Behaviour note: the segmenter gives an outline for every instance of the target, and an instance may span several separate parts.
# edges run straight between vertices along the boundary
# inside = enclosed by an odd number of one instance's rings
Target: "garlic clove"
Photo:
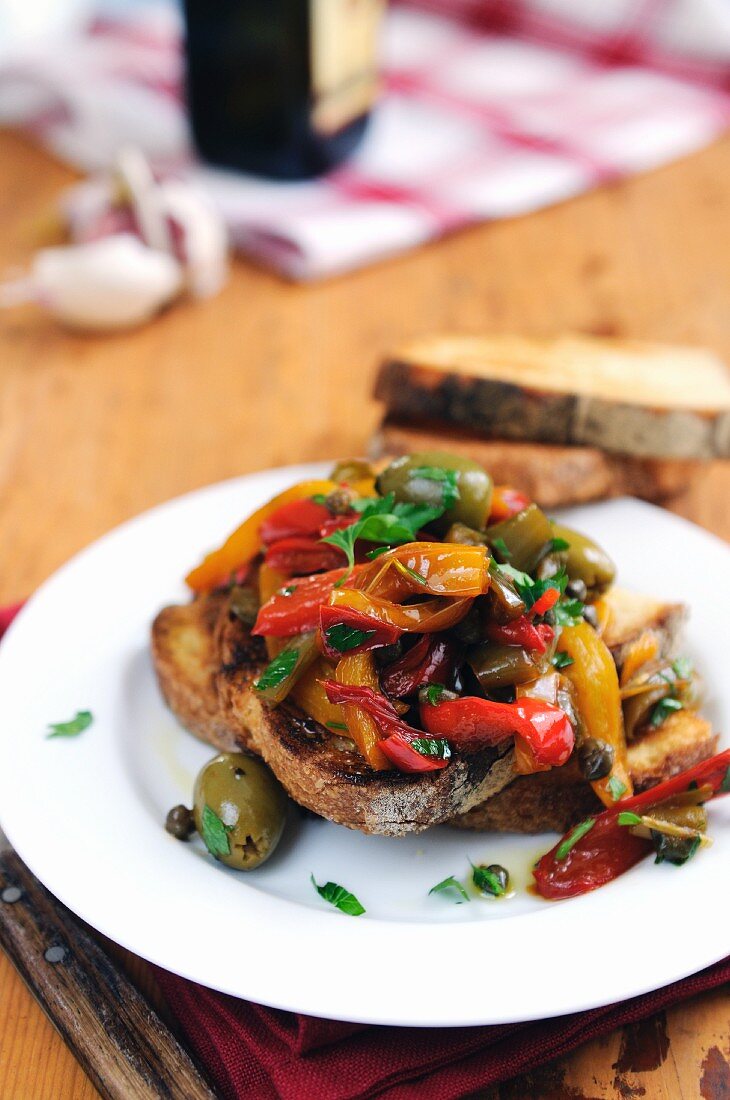
[[[175,254],[185,268],[187,288],[195,297],[215,296],[226,282],[228,273],[228,237],[222,218],[195,186],[187,182],[170,179],[159,185],[160,206],[166,215],[172,232]]]
[[[47,308],[58,320],[73,328],[100,331],[132,327],[149,319],[180,292],[184,279],[180,264],[170,255],[150,249],[132,234],[124,233],[82,244],[41,250],[35,257],[30,274],[27,278],[0,288],[0,304],[14,305],[23,300],[33,300]]]

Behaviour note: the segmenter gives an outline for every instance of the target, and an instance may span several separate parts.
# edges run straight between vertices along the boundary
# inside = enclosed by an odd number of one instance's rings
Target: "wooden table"
[[[30,307],[0,317],[0,603],[26,595],[75,551],[117,523],[167,498],[213,481],[272,465],[361,452],[379,413],[370,396],[374,363],[393,344],[430,330],[497,331],[548,334],[567,329],[710,345],[730,359],[730,139],[680,163],[518,220],[480,227],[411,254],[319,286],[292,286],[239,261],[225,291],[214,301],[177,307],[142,330],[110,338],[68,335]],[[557,1097],[590,1100],[608,1097],[725,1100],[730,1095],[729,996],[721,990],[683,1005],[628,1032],[587,1044],[565,1060],[494,1091],[493,1100]],[[97,1095],[4,957],[0,957],[0,1096],[5,1100],[86,1100]],[[73,174],[14,135],[0,135],[0,269],[25,262],[38,240],[38,221]],[[730,470],[716,465],[672,508],[730,539]]]

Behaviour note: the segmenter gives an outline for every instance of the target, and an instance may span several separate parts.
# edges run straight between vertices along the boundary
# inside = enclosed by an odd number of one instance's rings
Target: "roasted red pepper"
[[[562,709],[540,700],[521,699],[515,703],[500,703],[477,697],[463,697],[459,699],[422,705],[420,713],[423,725],[433,735],[447,738],[454,747],[466,751],[494,745],[512,736],[519,736],[528,744],[539,764],[558,766],[566,762],[573,748],[574,734],[567,716]]]
[[[530,612],[530,616],[543,615],[557,603],[560,595],[558,588],[550,587],[531,605]]]
[[[546,642],[552,640],[553,633],[550,627],[542,624],[547,629],[541,630],[530,621],[524,614],[513,621],[504,624],[490,623],[486,625],[485,630],[486,637],[495,643],[509,645],[517,645],[543,654],[546,650]]]
[[[260,540],[266,546],[284,539],[319,536],[320,528],[333,517],[325,505],[316,502],[310,498],[285,503],[262,521],[260,528]]]
[[[320,621],[320,608],[327,603],[336,583],[346,576],[347,569],[334,569],[329,572],[297,578],[274,594],[260,609],[252,633],[269,637],[286,637],[317,629]],[[358,567],[356,567],[347,583],[356,576]]]
[[[520,492],[508,486],[494,486],[490,510],[489,523],[493,524],[509,518],[526,509],[531,503],[530,499]]]
[[[410,650],[383,671],[380,678],[383,689],[391,696],[400,697],[412,695],[422,686],[435,683],[444,685],[449,682],[461,652],[460,648],[454,640],[434,634],[422,636]]]
[[[403,632],[397,627],[348,608],[325,606],[321,606],[320,613],[321,647],[324,654],[331,659],[337,661],[345,654],[360,653],[397,642]],[[359,634],[365,635],[360,641],[356,640]]]
[[[293,576],[308,575],[316,572],[336,569],[344,560],[344,553],[336,547],[322,543],[318,540],[305,537],[290,537],[271,544],[266,552],[265,559],[267,565],[276,570]]]
[[[652,850],[651,841],[633,835],[627,826],[619,824],[619,814],[630,811],[640,815],[688,790],[692,784],[711,786],[713,798],[730,792],[730,748],[721,753],[640,794],[622,800],[593,818],[593,823],[566,853],[565,846],[576,831],[570,830],[537,864],[534,873],[537,891],[544,897],[552,899],[567,898],[586,893],[611,881],[632,867]],[[564,854],[559,858],[561,847]]]
[[[401,719],[390,700],[372,688],[339,683],[328,679],[323,685],[330,703],[348,706],[357,706],[368,713],[384,735],[378,746],[387,757],[399,770],[410,773],[419,773],[440,770],[447,766],[450,752],[447,744],[438,745],[443,755],[430,755],[419,752],[413,742],[429,742],[433,740],[421,731],[411,727]]]

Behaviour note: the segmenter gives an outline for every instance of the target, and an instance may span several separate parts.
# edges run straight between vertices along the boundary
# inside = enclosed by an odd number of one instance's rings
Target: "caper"
[[[254,624],[258,614],[260,603],[258,593],[250,586],[234,585],[230,593],[230,611],[237,618],[249,626]]]
[[[240,870],[250,870],[265,861],[275,850],[284,829],[287,807],[287,800],[284,790],[263,762],[244,754],[221,754],[206,764],[196,778],[194,790],[194,810],[195,824],[207,847],[222,863]]]
[[[463,457],[446,452],[433,451],[404,455],[394,460],[377,478],[377,489],[383,495],[393,492],[397,502],[413,503],[446,508],[444,515],[432,525],[437,532],[442,533],[457,521],[479,532],[485,527],[491,505],[492,491],[492,479],[479,464]]]
[[[598,614],[594,606],[587,604],[583,607],[582,616],[585,621],[596,630],[599,628],[599,621]]]
[[[468,645],[478,644],[484,637],[481,616],[477,607],[472,606],[465,616],[452,629],[453,635],[460,641]]]
[[[333,516],[350,513],[354,494],[344,486],[333,491],[326,496],[324,503],[327,509]]]
[[[180,840],[187,840],[195,831],[195,824],[192,811],[185,806],[181,804],[174,807],[168,812],[165,823],[165,829],[171,835]]]
[[[509,873],[502,865],[493,864],[488,866],[480,865],[473,870],[473,880],[475,884],[483,893],[498,897],[504,896],[508,892],[510,878]]]
[[[614,750],[612,746],[601,740],[594,738],[587,738],[580,745],[577,752],[580,771],[586,780],[595,781],[604,778],[610,774],[613,766],[614,758]]]
[[[553,533],[555,537],[563,539],[569,543],[567,554],[566,569],[570,580],[582,580],[591,594],[595,597],[612,584],[616,573],[615,565],[607,553],[591,539],[581,533],[558,524],[553,524]]]
[[[701,841],[699,836],[680,837],[667,835],[661,832],[651,829],[651,838],[656,854],[655,863],[667,862],[680,866],[687,862],[696,852],[700,848]]]
[[[579,578],[574,579],[569,581],[566,586],[566,595],[581,601],[585,601],[588,593],[587,587],[584,581]]]
[[[373,479],[375,475],[371,465],[367,462],[363,460],[355,458],[352,458],[338,461],[334,466],[330,475],[330,479],[338,484],[342,483],[351,484],[356,481]]]
[[[458,522],[452,524],[445,533],[444,538],[444,542],[470,546],[488,545],[488,540],[485,533],[469,527],[462,523]]]

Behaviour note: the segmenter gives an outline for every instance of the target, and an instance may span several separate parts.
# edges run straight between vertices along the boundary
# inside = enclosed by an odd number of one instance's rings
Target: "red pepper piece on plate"
[[[633,835],[628,826],[619,824],[619,815],[630,812],[640,815],[688,790],[693,785],[711,787],[710,799],[730,792],[730,748],[652,788],[619,802],[571,830],[538,862],[534,871],[537,891],[545,898],[554,899],[574,897],[588,892],[613,880],[636,864],[653,849],[651,841]]]

